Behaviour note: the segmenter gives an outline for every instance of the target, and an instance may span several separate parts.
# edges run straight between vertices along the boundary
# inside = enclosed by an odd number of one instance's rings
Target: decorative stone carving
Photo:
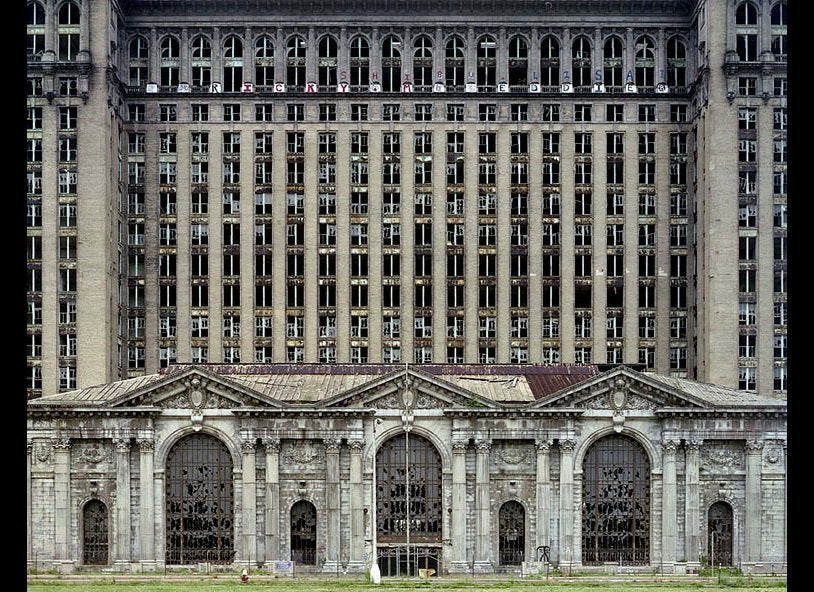
[[[370,405],[372,408],[383,409],[394,409],[400,407],[400,399],[396,393],[392,393],[384,397],[382,397],[371,402]]]
[[[720,445],[713,449],[702,449],[700,466],[711,472],[719,472],[728,471],[740,467],[743,461],[743,452],[734,449],[729,445]]]
[[[51,445],[54,450],[69,450],[71,447],[71,443],[70,438],[61,437],[59,438],[51,438]]]
[[[664,439],[661,444],[664,452],[668,452],[675,453],[680,445],[680,441],[673,439]]]
[[[267,452],[275,452],[279,453],[281,444],[280,439],[276,438],[266,437],[262,438],[262,442]]]
[[[327,438],[323,440],[326,453],[331,453],[338,454],[339,452],[341,443],[339,439],[331,438]]]
[[[489,440],[475,440],[475,448],[478,453],[486,453],[486,454],[490,453],[492,446],[492,442]]]
[[[527,462],[530,458],[529,451],[524,443],[503,442],[497,448],[496,453],[496,457],[508,465],[519,465]]]
[[[44,464],[50,462],[52,450],[53,446],[50,446],[42,443],[34,444],[34,452],[33,457],[35,461],[39,464]]]
[[[241,451],[245,454],[254,452],[256,448],[256,443],[254,439],[245,439],[241,441]]]
[[[566,452],[572,452],[575,448],[576,444],[575,440],[569,439],[559,439],[559,447],[561,451]]]
[[[129,452],[131,445],[130,438],[114,438],[113,441],[114,445],[116,448],[117,452],[124,453]]]
[[[311,441],[300,441],[286,444],[283,456],[284,460],[289,464],[300,465],[307,465],[321,459],[324,452]]]
[[[92,464],[96,464],[111,460],[110,455],[97,443],[88,443],[82,445],[79,449],[77,457],[77,462]]]
[[[745,442],[745,449],[747,453],[761,451],[764,447],[765,442],[761,440],[756,440],[752,439]]]
[[[155,444],[153,438],[138,438],[137,443],[141,452],[146,452],[153,451]]]
[[[454,453],[465,453],[469,446],[468,440],[454,440],[452,443],[452,448]]]
[[[553,444],[553,440],[537,440],[535,444],[537,451],[542,452],[549,452],[551,447]]]

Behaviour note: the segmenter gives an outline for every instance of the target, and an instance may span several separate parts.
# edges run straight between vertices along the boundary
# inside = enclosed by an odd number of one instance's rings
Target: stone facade
[[[305,364],[255,366],[178,366],[156,375],[40,398],[28,404],[28,560],[37,569],[148,571],[202,563],[177,554],[169,500],[177,478],[174,455],[204,435],[223,447],[228,466],[220,485],[230,490],[226,553],[213,564],[258,567],[271,571],[290,560],[300,572],[344,573],[365,571],[375,560],[393,575],[398,571],[386,558],[410,550],[430,563],[407,559],[410,570],[431,566],[434,574],[524,572],[540,568],[538,547],[550,546],[549,567],[569,570],[693,572],[716,557],[747,572],[784,572],[786,563],[786,404],[715,386],[639,372],[625,366],[602,370],[591,367],[338,365],[327,375],[322,367]],[[642,519],[644,547],[611,564],[583,548],[592,519],[590,489],[603,481],[595,475],[629,466],[625,454],[639,460],[632,483],[645,484],[635,500],[646,508]],[[397,442],[412,440],[415,472],[431,465],[438,474],[435,494],[415,493],[418,501],[435,500],[434,526],[404,539],[389,522],[387,492],[399,470]],[[304,548],[295,525],[295,510],[305,500],[313,510],[313,535]],[[609,440],[624,443],[614,460],[591,464],[592,452]],[[713,528],[726,548],[710,549]],[[615,534],[628,535],[629,528],[616,525]]]

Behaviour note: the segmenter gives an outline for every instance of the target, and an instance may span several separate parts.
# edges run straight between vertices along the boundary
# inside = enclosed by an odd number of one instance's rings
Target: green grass
[[[694,576],[675,578],[647,575],[613,576],[599,577],[584,575],[577,577],[531,577],[520,579],[509,576],[502,580],[493,575],[487,579],[447,577],[424,579],[405,579],[383,578],[381,584],[377,585],[367,582],[365,577],[276,578],[265,575],[252,575],[248,584],[240,584],[238,573],[207,576],[173,575],[162,576],[98,575],[87,578],[79,576],[40,575],[28,581],[27,592],[242,592],[435,592],[598,592],[698,592],[734,590],[753,592],[786,592],[786,580],[782,577],[716,575],[708,577]]]

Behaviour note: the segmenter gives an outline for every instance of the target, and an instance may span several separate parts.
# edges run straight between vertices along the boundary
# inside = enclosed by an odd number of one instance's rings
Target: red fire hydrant
[[[247,583],[249,579],[249,575],[247,569],[244,568],[241,574],[241,582],[243,583]]]

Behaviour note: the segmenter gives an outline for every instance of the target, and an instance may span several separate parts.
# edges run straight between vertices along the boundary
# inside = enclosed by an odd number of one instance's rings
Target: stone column
[[[340,566],[340,507],[341,503],[340,496],[340,465],[339,461],[340,449],[340,443],[338,439],[324,439],[326,454],[326,498],[325,502],[326,514],[326,534],[325,563],[323,567],[323,572],[330,573],[338,573]]]
[[[453,456],[452,461],[452,489],[451,544],[451,561],[449,567],[450,573],[465,573],[469,570],[466,558],[467,543],[466,518],[466,455],[468,447],[468,440],[453,440],[452,445]]]
[[[559,497],[560,529],[557,553],[560,568],[569,567],[574,564],[573,551],[574,542],[573,505],[573,491],[574,485],[573,478],[573,452],[575,445],[575,440],[559,440],[560,456],[560,493]]]
[[[685,559],[689,568],[700,569],[700,480],[699,473],[701,440],[692,440],[687,443],[685,455]]]
[[[251,566],[253,558],[257,559],[257,550],[256,539],[257,535],[256,522],[256,457],[255,442],[252,438],[242,441],[243,464],[242,477],[242,532],[241,557],[242,561],[247,567]]]
[[[243,41],[244,45],[243,60],[243,81],[256,83],[255,78],[255,51],[252,27],[246,27],[244,31],[244,37]]]
[[[267,565],[279,558],[279,527],[280,503],[279,462],[280,440],[275,438],[264,438],[262,442],[266,452],[266,467],[265,482],[266,500],[264,525],[265,523],[265,561]]]
[[[70,480],[70,463],[71,457],[70,453],[71,443],[70,438],[55,438],[51,441],[54,452],[54,542],[55,558],[58,563],[65,562],[70,562],[70,531],[72,511]]]
[[[116,486],[115,509],[115,543],[114,554],[115,562],[122,569],[131,562],[131,516],[132,512],[130,494],[130,448],[131,444],[129,438],[115,438],[114,442],[116,449]]]
[[[672,572],[676,557],[677,522],[676,501],[676,451],[680,441],[667,439],[662,442],[662,502],[661,521],[662,539],[661,543],[662,549],[662,564],[668,573]]]
[[[139,516],[139,547],[140,551],[139,558],[141,563],[147,568],[155,566],[155,527],[154,518],[155,514],[154,491],[154,440],[150,438],[139,438],[137,442],[140,452],[140,470],[139,481],[140,493]]]
[[[34,558],[33,548],[32,533],[32,465],[33,440],[27,439],[26,472],[26,534],[27,538],[26,545],[26,552],[27,560],[30,561]],[[35,565],[35,569],[38,567]]]
[[[364,442],[360,440],[354,440],[349,443],[350,447],[350,537],[348,570],[356,572],[363,571],[365,567],[364,554],[365,533],[364,528],[364,501],[362,459],[362,453],[364,449]]]
[[[475,551],[475,558],[473,568],[473,573],[491,573],[495,570],[491,560],[491,530],[490,483],[489,472],[490,454],[492,443],[488,440],[479,440],[475,442],[476,454],[476,475],[475,498],[476,520]]]
[[[537,455],[536,472],[536,539],[535,546],[546,545],[550,546],[551,542],[550,524],[551,510],[550,451],[552,440],[538,440],[536,444]],[[534,560],[538,559],[535,555]]]
[[[746,491],[745,500],[745,562],[758,562],[761,557],[762,494],[762,452],[764,444],[763,440],[747,440],[745,444],[746,457],[745,484]]]

